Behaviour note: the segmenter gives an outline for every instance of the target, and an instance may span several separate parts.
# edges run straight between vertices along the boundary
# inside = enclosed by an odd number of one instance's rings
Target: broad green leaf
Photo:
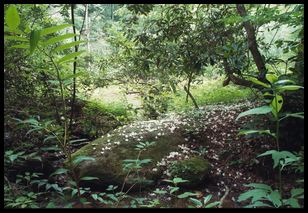
[[[47,28],[41,30],[41,36],[44,36],[49,34],[54,33],[68,27],[73,26],[70,24],[63,24],[61,25],[55,26]]]
[[[287,199],[284,203],[285,205],[289,205],[293,208],[300,208],[300,206],[297,199],[293,198],[291,198]]]
[[[6,23],[8,26],[10,30],[10,31],[14,32],[18,27],[20,24],[20,19],[17,9],[15,5],[11,4],[7,10],[6,12],[5,19]]]
[[[68,169],[62,168],[60,168],[58,169],[49,176],[51,176],[63,174],[68,172]]]
[[[304,193],[304,189],[302,188],[293,188],[291,191],[291,196],[294,197],[295,197]]]
[[[259,155],[256,157],[260,157],[268,155],[272,155],[272,158],[274,162],[273,168],[277,167],[279,163],[280,160],[283,159],[289,158],[294,159],[296,160],[297,158],[295,155],[290,152],[286,151],[279,151],[281,152],[274,150],[268,150],[270,151],[266,151],[266,152]]]
[[[39,208],[39,206],[35,204],[30,204],[30,208]]]
[[[73,189],[71,193],[71,197],[75,197],[73,196],[75,195],[79,192],[78,191],[77,189]]]
[[[104,204],[108,204],[108,201],[105,200],[100,197],[98,197],[98,201],[99,201]]]
[[[53,135],[50,135],[44,139],[43,142],[45,142],[49,140],[54,139],[57,137]]]
[[[272,191],[272,189],[269,185],[258,183],[249,183],[251,184],[246,184],[243,186],[249,187],[253,187],[257,189],[264,189],[270,191]]]
[[[51,184],[51,187],[56,190],[56,191],[61,192],[63,191],[61,187],[58,186],[58,184]]]
[[[281,197],[280,193],[276,190],[274,192],[273,190],[269,196],[268,196],[269,198],[275,206],[276,207],[278,208],[279,207],[282,205],[281,198]]]
[[[113,194],[107,194],[106,196],[113,200],[114,201],[118,202],[118,198]]]
[[[38,131],[44,129],[41,127],[38,127],[31,129],[28,131],[27,131],[26,135],[30,134],[31,132]]]
[[[69,33],[67,34],[66,34],[58,36],[51,38],[44,42],[43,41],[43,46],[45,46],[53,44],[69,38],[71,38],[77,35],[78,34]]]
[[[59,85],[60,82],[57,80],[49,80],[46,82],[50,82],[48,83],[55,85]]]
[[[75,46],[79,44],[85,42],[83,41],[77,41],[69,43],[59,46],[52,51],[58,52],[56,51],[61,51]]]
[[[119,186],[109,185],[107,189],[105,190],[110,191],[117,189],[118,187]]]
[[[237,134],[240,135],[245,135],[258,133],[259,134],[267,134],[272,136],[275,137],[275,133],[271,133],[270,130],[239,130],[241,131]]]
[[[135,159],[126,159],[122,161],[125,163],[136,163],[140,161],[141,160]]]
[[[62,63],[71,63],[78,62],[78,60],[72,59],[70,60],[68,60]]]
[[[244,112],[240,113],[236,119],[237,120],[242,117],[249,115],[260,114],[266,114],[272,111],[272,108],[269,106],[261,106],[263,107],[259,107],[248,110]]]
[[[174,193],[174,192],[179,190],[179,187],[172,187],[170,191],[170,194]]]
[[[282,107],[283,103],[283,99],[281,95],[276,94],[276,95],[272,101],[271,103],[272,111],[273,114],[275,118],[278,118],[278,114],[280,111]]]
[[[15,45],[11,46],[11,48],[15,48],[24,49],[29,49],[30,47],[30,45],[28,44],[17,44],[19,45]]]
[[[149,163],[153,160],[150,159],[144,159],[140,161],[140,164],[144,164]]]
[[[84,52],[85,51],[81,51],[77,52],[71,53],[67,55],[60,59],[57,63],[59,64],[69,60],[78,56]]]
[[[96,194],[91,194],[91,197],[95,200],[99,199],[98,198],[98,195]]]
[[[266,156],[267,155],[271,155],[276,152],[278,151],[275,150],[269,150],[257,156],[258,157]]]
[[[34,125],[39,125],[39,124],[38,120],[37,120],[33,118],[29,118],[31,119],[27,119],[22,122],[24,123],[28,123]]]
[[[276,165],[277,167],[281,159],[285,159],[290,158],[296,160],[298,159],[295,155],[288,151],[282,151],[278,152],[274,153],[273,152],[272,157],[274,161],[274,167],[275,169]]]
[[[291,158],[287,157],[289,158],[285,158],[283,163],[286,165],[289,165],[290,163],[298,161],[298,158]]]
[[[5,35],[4,38],[6,40],[22,41],[24,41],[28,42],[30,40],[28,39],[23,37],[17,36],[9,36]]]
[[[83,177],[79,179],[82,180],[87,181],[90,180],[98,180],[100,179],[96,177],[92,177],[88,176],[87,177]]]
[[[205,197],[203,202],[205,206],[210,200],[211,200],[212,196],[211,194],[209,195],[208,195]]]
[[[278,79],[277,75],[273,74],[266,74],[266,79],[271,83],[273,83],[277,81]]]
[[[198,194],[190,192],[186,192],[184,193],[177,196],[177,197],[181,199],[184,198],[186,198],[191,196],[195,196]]]
[[[74,165],[81,163],[83,161],[95,161],[95,158],[87,156],[79,156],[74,159],[73,164],[76,164]]]
[[[185,180],[181,178],[175,178],[171,181],[176,184],[179,183],[190,182],[187,180]]]
[[[193,198],[190,198],[188,199],[198,207],[201,207],[202,206],[202,202],[197,199]]]
[[[246,206],[243,208],[247,208],[260,207],[273,207],[271,205],[264,203],[260,201],[257,201],[252,204]]]
[[[14,154],[16,155],[10,155],[9,158],[12,163],[18,158],[18,155]]]
[[[276,87],[277,91],[281,92],[286,91],[294,91],[300,89],[304,89],[304,87],[296,85],[283,85],[285,86],[280,86]]]
[[[157,190],[156,188],[154,192],[153,190],[154,193],[159,194],[165,194],[168,192],[164,190],[161,190],[157,188]]]
[[[260,85],[266,88],[270,88],[271,86],[263,82],[262,82],[256,78],[252,77],[250,77],[247,79],[254,83],[258,85]]]
[[[280,80],[275,82],[274,85],[277,86],[287,84],[295,84],[295,82],[291,80],[287,79],[283,80]]]
[[[220,201],[216,201],[212,203],[209,203],[209,204],[204,207],[206,208],[212,208],[216,206],[220,205]]]
[[[265,190],[261,189],[252,189],[254,190],[250,190],[243,193],[239,196],[238,201],[239,202],[246,200],[250,198],[252,198],[252,202],[254,202],[262,198],[266,198],[267,194]]]
[[[280,119],[280,121],[284,119],[289,117],[293,117],[297,118],[304,119],[304,112],[300,112],[296,113],[293,113],[287,114],[283,117]]]
[[[40,31],[35,31],[35,30],[31,32],[30,37],[30,54],[32,54],[37,46],[40,38]]]
[[[5,151],[5,155],[10,155],[14,153],[14,151],[12,150],[8,150],[10,151]]]

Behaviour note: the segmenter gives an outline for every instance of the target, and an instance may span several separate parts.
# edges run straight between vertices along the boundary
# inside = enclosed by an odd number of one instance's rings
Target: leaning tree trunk
[[[188,99],[190,91],[190,87],[193,75],[193,71],[191,71],[188,76],[187,92],[186,99],[186,104],[188,101]]]
[[[234,84],[246,87],[251,87],[253,86],[252,82],[247,80],[243,78],[240,78],[234,75],[234,70],[232,70],[227,60],[227,58],[223,58],[223,66],[225,71],[227,75],[227,77],[223,82],[223,86],[227,86],[230,82],[231,80]]]
[[[89,32],[90,34],[89,29],[89,15],[88,4],[86,4],[85,7],[85,30],[87,41],[87,50],[89,53],[90,49],[89,38]]]
[[[249,21],[245,21],[243,24],[247,34],[248,46],[250,51],[252,55],[256,65],[259,72],[259,74],[258,79],[262,81],[266,81],[266,78],[265,78],[267,71],[264,60],[263,59],[258,49],[258,45],[257,45],[255,29],[251,22]],[[247,13],[245,8],[243,4],[238,4],[236,5],[237,11],[241,17],[243,17],[247,16]]]
[[[69,130],[73,129],[72,128],[73,121],[74,117],[74,110],[76,95],[76,77],[74,77],[73,80],[73,89],[72,94],[71,111],[69,123]],[[73,27],[73,33],[76,34],[75,20],[74,13],[74,9],[75,5],[73,4],[71,4],[71,16]],[[76,73],[77,65],[77,57],[74,58],[73,67],[73,75],[77,74]],[[78,52],[78,46],[76,45],[73,47],[75,48],[75,52]],[[77,41],[77,37],[75,34],[74,39],[75,43]]]

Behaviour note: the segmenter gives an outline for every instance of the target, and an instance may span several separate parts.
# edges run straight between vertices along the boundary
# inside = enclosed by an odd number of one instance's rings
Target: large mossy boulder
[[[95,158],[95,161],[83,161],[74,169],[79,173],[80,177],[89,176],[99,177],[99,181],[92,181],[90,185],[95,185],[99,187],[105,187],[111,184],[121,186],[126,179],[126,186],[128,187],[135,183],[133,180],[136,176],[132,170],[128,176],[128,171],[123,170],[123,161],[127,159],[137,159],[139,152],[135,147],[141,142],[155,142],[154,145],[149,147],[144,151],[140,153],[139,159],[151,159],[151,162],[144,165],[139,172],[139,177],[153,182],[145,182],[149,185],[152,185],[162,177],[163,173],[162,169],[156,169],[159,162],[171,153],[179,151],[181,146],[188,143],[187,130],[192,127],[192,120],[182,118],[175,116],[168,119],[148,121],[139,122],[129,125],[121,127],[81,148],[72,155],[73,160],[80,156],[89,156]],[[207,173],[207,167],[206,162],[201,162],[201,158],[197,158],[190,161],[182,161],[187,166],[191,166],[194,168],[186,170],[190,173],[196,168],[198,175]],[[190,181],[195,181],[195,178],[190,178]]]

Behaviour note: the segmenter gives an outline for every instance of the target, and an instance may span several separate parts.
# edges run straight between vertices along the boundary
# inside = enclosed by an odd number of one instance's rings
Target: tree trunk
[[[73,81],[73,90],[72,94],[71,111],[69,123],[69,132],[72,128],[72,124],[74,117],[74,108],[76,96],[76,79],[74,76]],[[74,4],[71,4],[71,15],[73,27],[73,33],[76,34],[75,20],[74,17]],[[76,74],[77,62],[76,63],[77,57],[74,58],[73,67],[73,75],[75,75]],[[78,52],[78,47],[79,46],[75,45],[75,52]],[[75,43],[77,41],[77,37],[75,34],[74,39]]]
[[[190,87],[192,79],[193,73],[193,72],[192,70],[189,74],[188,78],[187,91],[188,91],[186,97],[186,104],[188,102],[188,98],[190,91]]]
[[[187,96],[188,94],[190,98],[191,98],[196,109],[200,109],[199,108],[195,99],[191,93],[186,87],[185,85],[184,87],[185,92],[186,90]]]
[[[252,84],[252,82],[247,80],[243,78],[240,78],[236,76],[233,74],[234,72],[229,65],[226,58],[223,58],[223,63],[224,69],[227,75],[227,78],[224,80],[223,85],[223,86],[227,86],[230,82],[230,81],[237,85],[248,87],[260,88],[256,85]]]
[[[114,7],[113,9],[114,5],[112,3],[111,5],[111,20],[113,20],[113,13]]]
[[[257,44],[255,31],[254,26],[249,22],[251,21],[245,21],[243,24],[247,34],[248,46],[250,51],[252,55],[256,65],[259,72],[259,74],[258,79],[262,81],[266,81],[266,78],[265,78],[267,71],[264,61],[258,49],[258,45]],[[246,17],[247,15],[246,9],[245,8],[243,4],[238,4],[236,5],[237,11],[241,17]]]
[[[87,49],[88,53],[90,51],[89,36],[89,19],[88,8],[88,4],[86,4],[85,7],[85,30],[87,41]]]

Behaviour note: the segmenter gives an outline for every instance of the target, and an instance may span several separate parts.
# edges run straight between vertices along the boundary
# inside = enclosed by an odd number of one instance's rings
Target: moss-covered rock
[[[121,186],[126,177],[126,186],[130,186],[135,181],[131,181],[137,176],[132,171],[127,177],[127,171],[123,171],[123,160],[130,159],[137,159],[139,151],[135,149],[137,144],[141,142],[155,142],[154,146],[150,146],[146,151],[141,152],[139,159],[151,159],[150,163],[145,164],[139,172],[139,177],[151,180],[155,183],[162,175],[161,170],[155,169],[158,162],[170,153],[178,150],[179,145],[187,143],[187,138],[185,138],[187,131],[186,129],[191,125],[190,121],[186,119],[182,119],[178,117],[169,118],[169,119],[140,122],[121,127],[83,147],[71,155],[73,160],[80,156],[90,156],[95,158],[95,161],[84,161],[75,168],[81,177],[86,176],[92,176],[99,177],[100,180],[92,183],[93,184],[104,187],[110,184]],[[198,169],[198,174],[199,174],[205,171],[203,161],[197,160],[186,164]],[[190,178],[193,182],[196,179]],[[193,165],[195,161],[198,165]]]
[[[172,176],[177,177],[181,177],[181,178],[189,181],[189,185],[193,184],[193,185],[201,183],[204,178],[206,177],[209,172],[209,161],[200,156],[196,156],[191,158],[173,162],[173,163],[170,167],[170,172]]]

